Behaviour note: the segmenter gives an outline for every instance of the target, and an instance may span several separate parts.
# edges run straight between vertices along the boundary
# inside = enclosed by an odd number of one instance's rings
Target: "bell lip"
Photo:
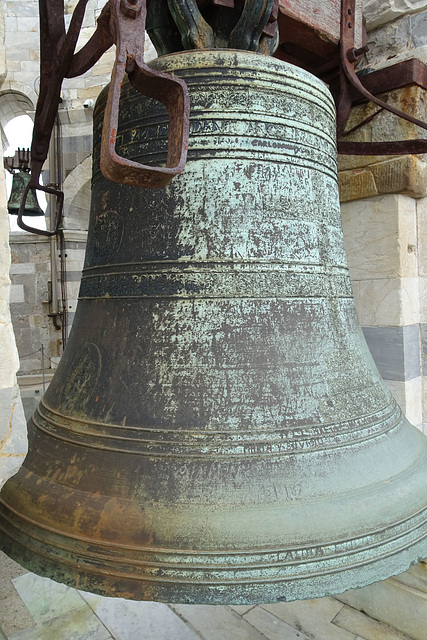
[[[405,572],[427,556],[427,537],[401,553],[382,559],[355,569],[337,568],[334,576],[340,575],[340,579],[331,584],[329,572],[319,576],[307,575],[300,577],[273,581],[251,580],[232,583],[214,583],[208,580],[192,580],[182,581],[178,578],[170,581],[152,580],[124,577],[118,579],[113,567],[107,567],[105,573],[86,571],[82,565],[75,563],[71,568],[64,564],[53,562],[47,557],[32,552],[24,548],[17,552],[13,545],[4,545],[3,550],[11,558],[23,567],[39,575],[78,590],[106,597],[114,597],[137,601],[149,601],[176,604],[233,605],[247,605],[266,604],[327,597],[341,594],[351,589],[359,589],[392,578]]]

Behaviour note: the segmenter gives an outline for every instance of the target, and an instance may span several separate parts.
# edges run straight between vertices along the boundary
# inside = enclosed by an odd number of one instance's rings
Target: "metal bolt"
[[[141,0],[121,0],[120,5],[120,9],[122,14],[126,17],[133,19],[137,18],[141,12],[142,7],[141,4]]]
[[[369,50],[369,47],[366,45],[357,49],[353,47],[347,51],[347,59],[348,59],[350,63],[354,63],[365,53]]]

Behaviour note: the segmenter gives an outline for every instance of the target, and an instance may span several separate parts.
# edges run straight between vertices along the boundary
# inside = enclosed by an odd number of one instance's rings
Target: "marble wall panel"
[[[421,355],[420,326],[416,324],[407,326],[383,327],[362,327],[368,345],[381,375],[386,380],[400,381],[404,382],[421,377]]]
[[[409,422],[421,430],[427,432],[426,425],[423,425],[423,405],[422,398],[423,382],[421,377],[405,382],[389,380],[384,381],[409,421]]]
[[[420,309],[419,278],[401,278],[362,280],[359,284],[358,310],[360,319],[363,326],[401,326],[414,324],[420,322]]]
[[[380,197],[373,198],[342,204],[342,213],[344,238],[351,278],[353,281],[378,279],[412,277],[417,275],[418,269],[416,250],[417,243],[416,210],[415,199],[400,195],[388,195]]]
[[[417,240],[418,244],[417,246],[418,260],[419,276],[427,276],[427,198],[422,198],[416,201],[417,223]]]
[[[427,323],[427,276],[423,276],[418,278],[419,282],[420,318],[420,322],[423,324]]]

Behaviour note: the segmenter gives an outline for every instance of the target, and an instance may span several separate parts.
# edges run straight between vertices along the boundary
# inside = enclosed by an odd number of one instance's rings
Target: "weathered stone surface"
[[[339,183],[340,201],[345,202],[378,195],[378,191],[372,172],[368,169],[356,169],[348,171],[341,171],[339,174]]]
[[[61,344],[61,333],[55,329],[52,322],[47,315],[50,311],[49,302],[49,287],[48,282],[51,278],[50,261],[50,243],[48,238],[18,233],[13,233],[10,237],[12,260],[10,273],[12,282],[10,300],[13,326],[18,346],[20,361],[19,375],[32,373],[46,369],[50,369],[51,363],[46,359],[42,363],[42,344],[46,356],[51,358],[60,354]],[[72,260],[74,251],[66,251]]]
[[[286,603],[268,604],[262,605],[263,609],[273,614],[278,618],[292,627],[296,628],[302,632],[307,638],[316,638],[316,640],[356,640],[355,634],[342,628],[336,627],[330,623],[340,608],[338,602],[331,598],[324,598],[306,602],[299,601]]]
[[[421,11],[427,8],[427,4],[426,0],[364,0],[363,11],[367,24],[368,30],[394,20],[400,16],[410,13]]]
[[[426,325],[427,321],[427,278],[422,276],[419,280],[419,288],[420,310],[420,322]]]
[[[384,279],[362,280],[359,284],[359,317],[363,326],[395,326],[413,324],[420,321],[420,306],[418,278],[382,278]]]
[[[407,634],[415,640],[425,640],[426,636],[427,622],[427,575],[414,587],[404,584],[405,577],[412,569],[409,572],[369,586],[361,589],[352,590],[336,597],[341,601],[357,609],[362,610],[369,615]],[[426,573],[424,564],[418,564],[418,569]]]
[[[23,461],[27,451],[27,443],[26,436],[25,419],[18,386],[16,383],[13,387],[0,389],[0,488],[6,480],[17,472]]]
[[[343,221],[344,238],[350,272],[352,280],[365,280],[413,277],[418,276],[418,265],[416,249],[416,211],[414,199],[400,195],[390,195],[369,199],[360,200],[343,204],[341,208]]]
[[[420,330],[419,324],[409,325],[410,326],[376,327],[364,327],[363,331],[368,345],[383,379],[388,380],[406,382],[420,377],[421,371]]]
[[[345,605],[344,605],[337,615],[334,619],[335,625],[347,630],[358,634],[356,640],[361,640],[364,638],[372,640],[408,640],[407,636],[395,631],[379,622],[374,620],[365,614]]]
[[[418,263],[419,275],[422,277],[427,277],[427,198],[422,198],[417,200],[416,204],[417,216],[417,232],[418,246],[417,248],[419,265]]]
[[[405,382],[392,380],[385,381],[387,386],[393,395],[405,415],[416,427],[425,432],[425,425],[423,425],[423,411],[422,392],[423,382],[421,376]]]
[[[370,117],[375,116],[372,120],[341,139],[346,141],[361,142],[383,142],[396,140],[417,139],[427,138],[427,131],[422,130],[413,124],[386,111],[381,111],[379,107],[371,102],[355,106],[351,112],[346,131],[350,132]],[[409,86],[382,94],[379,97],[393,106],[423,121],[427,121],[427,113],[425,95],[425,90],[417,86]],[[339,155],[339,171],[349,170],[381,164],[388,161],[397,161],[396,156],[347,156]],[[414,196],[418,197],[424,191],[418,183]],[[417,156],[419,162],[425,156]],[[394,192],[398,192],[397,184],[395,188]]]
[[[22,405],[16,380],[16,373],[18,366],[18,358],[12,326],[8,301],[10,293],[10,281],[9,277],[10,255],[8,240],[9,230],[4,173],[3,170],[0,174],[0,352],[1,356],[0,377],[0,488],[6,480],[16,472],[22,463],[27,448],[26,437],[26,428]],[[3,163],[3,155],[0,149],[0,162]],[[2,69],[0,69],[0,79],[2,76]],[[0,55],[0,66],[2,60]]]
[[[411,26],[411,33],[412,41],[415,47],[425,46],[427,43],[427,10],[410,16]]]
[[[412,44],[411,37],[411,15],[403,15],[400,19],[396,19],[370,32],[369,39],[369,50],[366,57],[370,64],[374,59],[385,58],[385,52],[387,49],[389,58],[399,55]]]
[[[427,164],[418,157],[412,155],[408,155],[375,164],[370,167],[379,194],[394,193],[409,195],[415,198],[425,196],[427,192]]]
[[[418,58],[424,62],[427,62],[427,37],[425,27],[427,13],[425,3],[420,10],[414,13],[397,13],[389,20],[386,13],[382,14],[382,18],[385,18],[385,24],[380,21],[368,22],[369,38],[369,49],[361,62],[361,66],[377,69],[411,58]]]
[[[265,636],[256,630],[252,622],[240,617],[228,607],[216,607],[200,605],[174,605],[170,607],[177,614],[199,634],[206,640],[220,640],[220,638],[230,637],[234,640],[264,640]]]
[[[376,162],[368,167],[339,171],[340,198],[341,202],[350,202],[354,200],[360,200],[381,194],[392,193],[408,195],[415,198],[424,197],[427,192],[427,164],[417,156],[408,155]]]

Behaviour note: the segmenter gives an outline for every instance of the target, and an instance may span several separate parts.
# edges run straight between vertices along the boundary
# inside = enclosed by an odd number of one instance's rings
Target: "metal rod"
[[[42,361],[42,379],[43,391],[43,395],[45,392],[45,374],[44,355],[44,347],[43,343],[41,347]]]
[[[58,273],[57,247],[56,236],[50,236],[50,255],[51,277],[52,284],[51,287],[51,312],[55,319],[59,312],[59,298]],[[50,184],[58,185],[59,178],[57,168],[57,128],[54,127],[51,134],[49,153],[48,157],[49,161],[49,180]],[[51,229],[55,223],[55,215],[56,199],[54,195],[48,194]]]

